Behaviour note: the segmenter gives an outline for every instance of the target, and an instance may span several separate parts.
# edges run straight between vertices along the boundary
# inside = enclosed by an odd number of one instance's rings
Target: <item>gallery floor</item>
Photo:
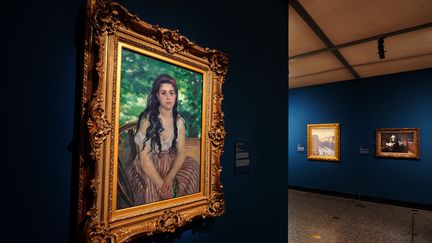
[[[288,189],[288,195],[289,204],[288,207],[288,243],[307,243],[311,242],[328,243],[432,243],[432,211],[422,210],[377,203],[361,201],[313,193]]]

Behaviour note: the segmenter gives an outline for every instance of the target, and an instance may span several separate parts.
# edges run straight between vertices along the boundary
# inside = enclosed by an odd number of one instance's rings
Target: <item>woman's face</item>
[[[171,84],[167,83],[166,83],[161,84],[161,85],[157,96],[161,107],[169,110],[173,108],[175,104],[176,100],[176,95],[174,87]]]

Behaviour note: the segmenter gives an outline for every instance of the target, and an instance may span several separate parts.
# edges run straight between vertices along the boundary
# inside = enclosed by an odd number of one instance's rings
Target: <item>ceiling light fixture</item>
[[[385,57],[385,53],[386,51],[384,49],[384,38],[379,38],[378,41],[378,51],[379,57],[380,59],[384,59]]]

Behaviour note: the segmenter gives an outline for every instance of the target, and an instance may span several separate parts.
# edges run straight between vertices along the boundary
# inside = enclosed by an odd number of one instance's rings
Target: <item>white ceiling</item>
[[[289,48],[289,88],[294,88],[369,77],[401,72],[432,68],[432,0],[289,0],[288,30]],[[378,40],[380,36],[384,38],[385,59],[380,59],[378,53]]]

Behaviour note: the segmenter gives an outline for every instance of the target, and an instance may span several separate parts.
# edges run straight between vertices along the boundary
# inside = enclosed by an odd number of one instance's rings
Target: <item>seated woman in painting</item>
[[[396,135],[392,134],[390,137],[389,142],[385,142],[385,146],[382,148],[382,152],[406,152],[406,148],[405,146],[400,139],[398,139]]]
[[[177,112],[178,104],[178,91],[175,79],[168,75],[162,74],[157,77],[154,82],[150,93],[147,100],[147,106],[143,112],[139,115],[134,141],[137,149],[137,154],[132,164],[126,169],[125,178],[118,179],[126,179],[129,185],[124,198],[118,198],[118,209],[122,208],[150,203],[199,192],[200,172],[199,163],[191,157],[185,155],[185,136],[185,122],[181,115]]]

